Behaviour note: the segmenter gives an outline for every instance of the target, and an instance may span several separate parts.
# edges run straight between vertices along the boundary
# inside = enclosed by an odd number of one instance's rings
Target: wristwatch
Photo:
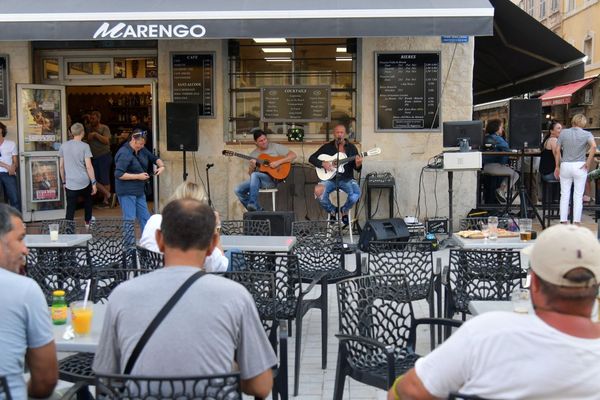
[[[92,180],[91,183],[93,185],[94,185],[98,182],[96,180]]]

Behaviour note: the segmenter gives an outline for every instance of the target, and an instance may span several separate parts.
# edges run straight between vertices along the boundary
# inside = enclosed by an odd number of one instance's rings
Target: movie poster
[[[61,91],[54,89],[23,88],[21,91],[20,107],[23,120],[24,136],[25,143],[35,144],[37,148],[29,150],[44,151],[57,151],[61,140]]]
[[[59,179],[59,167],[58,158],[46,158],[42,159],[38,158],[34,160],[29,160],[30,179],[30,184],[31,202],[50,202],[60,200]]]

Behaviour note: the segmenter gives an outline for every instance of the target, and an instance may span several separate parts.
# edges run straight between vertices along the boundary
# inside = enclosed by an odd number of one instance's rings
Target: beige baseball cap
[[[559,286],[574,287],[582,287],[589,286],[589,282],[577,283],[564,278],[565,274],[574,269],[581,267],[586,268],[594,274],[596,282],[600,282],[600,244],[598,239],[592,231],[586,228],[574,225],[559,224],[546,229],[538,236],[534,244],[523,249],[521,252],[529,256],[530,267],[539,277],[548,282]]]

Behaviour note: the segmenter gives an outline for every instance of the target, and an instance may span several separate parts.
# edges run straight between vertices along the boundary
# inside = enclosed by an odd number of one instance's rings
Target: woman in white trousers
[[[593,136],[590,132],[583,129],[587,123],[586,117],[582,114],[576,114],[572,119],[572,128],[562,130],[557,143],[553,151],[556,164],[554,173],[555,177],[560,178],[561,193],[560,202],[560,223],[567,223],[569,207],[571,186],[574,185],[573,206],[573,222],[579,224],[581,220],[586,179],[594,158],[596,150],[596,144]],[[586,160],[586,151],[588,154]]]

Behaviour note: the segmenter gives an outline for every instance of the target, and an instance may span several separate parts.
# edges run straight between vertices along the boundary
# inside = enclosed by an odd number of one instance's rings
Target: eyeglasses
[[[145,138],[147,136],[147,132],[145,131],[139,131],[141,132],[136,132],[132,134],[132,137],[135,138]]]

